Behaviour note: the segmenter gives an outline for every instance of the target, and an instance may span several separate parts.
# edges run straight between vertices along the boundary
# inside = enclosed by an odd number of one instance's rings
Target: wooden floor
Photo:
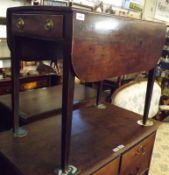
[[[20,94],[20,116],[22,119],[23,123],[27,123],[31,122],[40,118],[46,117],[46,116],[58,113],[61,111],[62,97],[62,86],[60,85],[59,85],[51,87],[38,89],[22,92]],[[74,108],[77,108],[79,104],[84,103],[86,99],[92,98],[96,96],[96,93],[94,89],[81,85],[75,85],[74,104]],[[4,111],[7,111],[2,114],[8,116],[11,110],[11,95],[3,95],[1,96],[0,97],[0,108],[4,108],[4,106],[6,107]]]
[[[75,110],[73,113],[72,144],[71,150],[70,163],[78,167],[81,173],[79,174],[88,175],[96,170],[100,166],[117,157],[119,153],[127,150],[129,146],[134,146],[138,140],[141,141],[146,136],[150,135],[154,131],[158,124],[156,124],[151,127],[143,127],[136,124],[137,120],[141,118],[139,115],[111,105],[106,103],[107,108],[104,110],[98,109],[94,106],[90,106]],[[50,175],[54,174],[54,170],[59,167],[60,153],[60,144],[61,116],[57,115],[27,125],[26,127],[29,131],[28,137],[20,138],[14,138],[11,131],[1,133],[0,138],[1,142],[0,147],[0,151],[3,156],[0,156],[0,161],[4,155],[9,162],[10,160],[10,167],[13,167],[23,175]],[[113,153],[112,149],[122,144],[125,146],[122,150],[117,153]],[[0,169],[0,174],[4,173],[2,169]],[[11,175],[16,175],[13,171]]]

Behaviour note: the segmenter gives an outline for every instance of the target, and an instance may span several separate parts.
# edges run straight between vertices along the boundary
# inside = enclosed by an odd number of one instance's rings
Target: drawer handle
[[[22,18],[18,18],[17,20],[17,24],[16,24],[18,29],[21,30],[23,30],[25,23],[23,19]]]
[[[52,19],[47,19],[45,24],[44,27],[45,30],[49,31],[53,30],[54,26],[54,23]]]
[[[137,150],[136,153],[138,155],[144,155],[145,153],[145,147],[141,145]]]
[[[135,171],[130,172],[129,175],[137,175],[139,173],[140,169],[140,167],[136,167]]]

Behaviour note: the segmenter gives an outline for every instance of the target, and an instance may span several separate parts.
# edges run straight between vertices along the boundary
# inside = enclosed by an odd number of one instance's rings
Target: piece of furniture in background
[[[169,116],[169,101],[168,103],[169,95],[169,26],[167,26],[166,34],[166,38],[164,46],[162,52],[161,59],[159,61],[157,68],[157,79],[161,87],[162,91],[162,93],[160,103],[160,108],[159,115],[158,119],[160,120],[164,120],[165,118]]]
[[[20,109],[19,113],[20,121],[20,125],[26,124],[40,120],[48,117],[51,115],[55,115],[61,113],[61,109],[62,105],[61,103],[62,95],[62,88],[61,84],[56,86],[48,87],[36,89],[29,91],[20,92]],[[0,115],[0,127],[0,131],[8,130],[12,128],[12,112],[11,99],[11,95],[9,94],[7,95],[1,95],[0,98]],[[81,106],[85,105],[86,101],[95,97],[97,92],[93,89],[89,88],[85,86],[76,84],[75,86],[74,105],[74,109],[75,109]],[[29,101],[29,105],[27,105],[28,103]]]
[[[120,87],[113,93],[112,98],[112,104],[136,113],[143,115],[144,109],[144,104],[146,93],[147,82],[146,80],[144,81],[136,81],[125,84]],[[155,82],[154,85],[152,96],[151,104],[150,106],[150,110],[148,118],[152,118],[156,116],[158,114],[159,110],[160,101],[161,95],[161,88],[157,82]]]
[[[45,61],[48,63],[31,62],[27,61],[29,62],[22,61],[20,67],[20,89],[21,91],[34,89],[37,88],[48,87],[61,84],[62,74],[60,71],[62,71],[57,67],[51,67],[48,62],[49,61]],[[0,95],[11,93],[11,69],[10,67],[6,67],[4,68],[0,68],[1,79],[0,80]]]
[[[103,81],[103,90],[107,92],[108,96],[107,94],[107,102],[112,102],[112,95],[116,89],[117,89],[126,84],[132,81],[140,81],[147,78],[147,74],[146,72],[143,72],[139,73],[135,73],[119,76],[121,77],[116,77],[107,79]]]
[[[168,70],[169,70],[169,26],[167,26],[166,34],[166,38],[162,53],[161,58],[159,63],[159,67],[163,70],[160,70],[163,72],[164,71],[163,75],[161,76],[164,77],[165,77],[165,71]],[[167,78],[167,75],[166,76]]]
[[[20,91],[22,91],[34,89],[46,87],[48,87],[60,84],[60,77],[56,76],[56,74],[46,74],[48,75],[43,75],[29,76],[20,78]],[[12,92],[11,87],[12,89],[11,83],[11,79],[8,78],[8,79],[1,80],[0,83],[0,95],[8,94]]]
[[[56,67],[53,68],[47,65],[44,64],[43,63],[41,67],[38,62],[32,62],[28,60],[28,62],[22,61],[20,65],[21,69],[20,74],[20,82],[21,84],[20,89],[21,91],[34,89],[37,88],[47,87],[56,85],[61,83],[61,77],[58,73],[57,67],[55,68]],[[0,61],[2,61],[2,65],[0,65],[0,95],[11,93],[11,63],[10,52],[7,44],[6,33],[6,18],[1,16],[0,21],[0,27],[4,27],[2,28],[2,32],[0,28]],[[38,72],[37,68],[38,69],[40,70]]]

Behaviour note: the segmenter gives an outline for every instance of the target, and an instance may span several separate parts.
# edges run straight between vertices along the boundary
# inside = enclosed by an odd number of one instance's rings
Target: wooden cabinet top
[[[72,134],[70,164],[78,167],[80,171],[80,175],[89,175],[112,160],[116,158],[142,140],[154,132],[157,128],[159,124],[156,121],[152,127],[145,127],[137,125],[137,120],[141,118],[139,115],[111,105],[107,104],[106,103],[107,109],[103,110],[100,110],[94,106],[90,105],[79,110],[75,110],[73,113]],[[61,164],[59,163],[60,157],[60,139],[61,116],[59,115],[27,125],[29,132],[28,136],[24,138],[14,138],[10,131],[8,132],[1,133],[0,138],[1,142],[0,147],[1,152],[23,175],[39,175],[43,174],[48,175],[54,174],[53,171]],[[124,148],[117,152],[113,152],[113,149],[120,145],[124,145]]]

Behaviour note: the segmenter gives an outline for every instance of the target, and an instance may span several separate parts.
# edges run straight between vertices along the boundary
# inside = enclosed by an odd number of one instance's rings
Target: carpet
[[[150,167],[149,175],[169,175],[169,120],[166,119],[159,128],[157,132],[157,134],[153,151],[151,164]]]

